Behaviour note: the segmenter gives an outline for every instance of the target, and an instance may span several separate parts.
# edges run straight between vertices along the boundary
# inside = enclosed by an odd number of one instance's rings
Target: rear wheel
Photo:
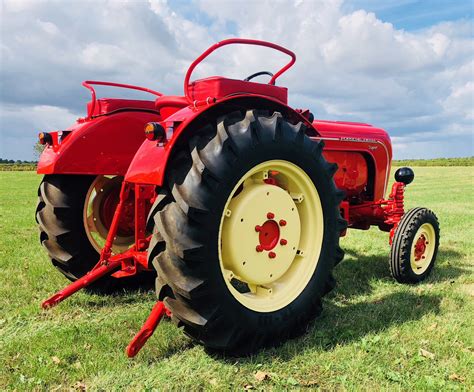
[[[336,190],[332,177],[337,167],[326,162],[322,156],[322,144],[309,140],[302,124],[292,125],[278,113],[271,115],[254,111],[238,112],[225,116],[216,125],[205,128],[190,140],[189,148],[180,152],[172,164],[169,177],[169,195],[156,199],[162,206],[151,210],[157,233],[148,253],[158,273],[157,284],[158,295],[172,312],[174,320],[191,336],[210,348],[237,354],[251,353],[261,347],[279,343],[306,330],[309,322],[321,312],[321,297],[334,287],[334,280],[331,274],[333,267],[344,255],[338,244],[340,231],[346,226],[338,208],[342,195]]]
[[[40,241],[47,251],[54,266],[69,279],[73,281],[83,276],[96,265],[100,257],[100,251],[104,244],[118,200],[121,185],[122,177],[106,176],[58,175],[46,175],[40,185],[38,192],[38,204],[36,212],[36,218],[40,231]],[[120,252],[128,248],[134,242],[133,223],[133,196],[126,204],[113,249],[114,254]],[[135,284],[134,279],[117,279],[110,277],[105,277],[94,283],[93,289],[107,290]]]
[[[390,268],[393,276],[399,283],[416,283],[422,281],[428,276],[432,269],[436,259],[439,243],[439,224],[436,215],[431,211],[425,208],[414,208],[406,213],[402,218],[395,232],[392,244],[390,258]]]

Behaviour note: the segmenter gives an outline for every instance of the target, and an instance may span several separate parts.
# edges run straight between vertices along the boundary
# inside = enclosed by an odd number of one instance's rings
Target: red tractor
[[[287,103],[287,88],[275,85],[276,80],[295,63],[295,53],[269,42],[243,39],[229,39],[213,45],[193,62],[186,73],[183,96],[166,96],[146,88],[102,82],[84,82],[93,93],[87,116],[67,130],[40,134],[40,141],[46,146],[38,166],[38,173],[43,174],[36,217],[41,231],[40,238],[53,263],[73,283],[42,303],[45,308],[56,304],[78,290],[91,285],[98,290],[156,276],[157,303],[145,325],[128,347],[128,355],[135,355],[164,315],[168,315],[190,336],[210,349],[245,355],[265,346],[276,344],[305,330],[309,322],[321,313],[323,297],[336,285],[331,271],[345,256],[338,242],[348,228],[365,230],[374,225],[390,233],[390,270],[396,281],[413,284],[424,279],[433,268],[439,244],[439,227],[436,215],[425,207],[404,211],[404,189],[415,177],[410,168],[398,169],[391,190],[386,198],[392,154],[390,138],[385,131],[367,124],[315,120],[309,110],[291,108]],[[268,47],[287,54],[291,60],[274,74],[263,70],[240,81],[219,76],[192,81],[191,76],[197,65],[216,49],[229,44],[244,44]],[[93,83],[141,90],[157,96],[155,100],[96,99]],[[254,82],[253,77],[268,74],[268,84]]]

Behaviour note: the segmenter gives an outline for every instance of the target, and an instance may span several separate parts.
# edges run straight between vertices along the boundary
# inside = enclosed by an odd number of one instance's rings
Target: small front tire
[[[391,248],[390,259],[390,269],[393,277],[400,283],[417,283],[425,279],[430,273],[433,268],[436,259],[439,243],[440,233],[438,220],[436,216],[431,210],[424,208],[415,208],[408,211],[402,218],[395,232]]]

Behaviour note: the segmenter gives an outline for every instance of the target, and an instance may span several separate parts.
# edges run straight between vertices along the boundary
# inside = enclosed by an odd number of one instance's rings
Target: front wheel
[[[390,259],[390,269],[393,276],[399,283],[417,283],[425,279],[433,269],[437,254],[440,236],[439,224],[436,215],[431,211],[425,208],[414,208],[406,213],[402,218],[395,232],[391,248]]]
[[[345,226],[338,209],[341,196],[332,179],[336,166],[326,162],[322,155],[322,144],[309,140],[302,124],[292,125],[278,113],[268,114],[255,111],[231,113],[200,131],[190,140],[189,147],[176,155],[169,177],[169,203],[163,203],[164,197],[157,198],[162,207],[152,209],[156,235],[149,252],[158,275],[157,282],[158,295],[172,312],[174,320],[192,337],[210,348],[239,355],[251,353],[262,347],[277,344],[306,330],[309,322],[321,312],[321,298],[334,287],[332,268],[344,255],[338,244],[340,232]]]

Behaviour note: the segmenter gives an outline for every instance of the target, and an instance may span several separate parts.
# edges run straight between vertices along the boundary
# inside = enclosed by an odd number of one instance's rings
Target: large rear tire
[[[196,132],[189,145],[178,153],[171,164],[168,177],[168,194],[160,195],[150,215],[155,224],[154,237],[149,249],[149,257],[157,271],[157,295],[171,311],[175,322],[190,336],[209,348],[237,355],[249,354],[262,347],[278,344],[305,331],[310,321],[320,314],[322,307],[321,299],[335,284],[332,272],[334,265],[344,257],[339,244],[340,233],[346,226],[338,211],[342,195],[336,188],[332,178],[337,166],[326,162],[322,155],[322,144],[308,139],[303,123],[292,125],[278,113],[248,111],[232,113]]]

